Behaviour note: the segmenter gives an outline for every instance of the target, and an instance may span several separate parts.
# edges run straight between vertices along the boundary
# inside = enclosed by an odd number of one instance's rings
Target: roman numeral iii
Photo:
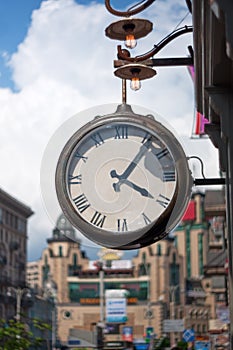
[[[165,171],[163,174],[163,180],[164,182],[175,181],[175,171]]]

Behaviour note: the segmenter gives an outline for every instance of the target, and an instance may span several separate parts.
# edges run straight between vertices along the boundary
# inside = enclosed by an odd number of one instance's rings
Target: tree
[[[37,349],[43,341],[43,339],[38,337],[34,337],[33,333],[29,329],[27,324],[12,319],[7,322],[4,320],[0,320],[0,350],[26,350],[33,346]],[[43,330],[50,329],[50,326],[48,324],[41,322],[37,319],[33,319],[32,321],[35,327]]]

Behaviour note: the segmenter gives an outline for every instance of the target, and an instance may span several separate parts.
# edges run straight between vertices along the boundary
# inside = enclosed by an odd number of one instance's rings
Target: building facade
[[[44,288],[48,279],[52,278],[57,289],[57,336],[63,342],[68,340],[71,329],[92,330],[95,324],[101,321],[104,305],[101,306],[101,282],[105,290],[127,290],[127,321],[117,327],[120,334],[125,325],[132,327],[135,338],[141,338],[145,332],[147,327],[153,327],[155,333],[159,338],[166,333],[171,336],[164,325],[164,320],[183,320],[185,328],[193,328],[196,334],[200,336],[208,333],[210,319],[216,318],[216,301],[212,294],[212,285],[206,271],[209,261],[211,220],[215,217],[209,212],[205,211],[206,206],[205,195],[201,193],[194,193],[189,206],[180,224],[170,236],[150,246],[138,250],[132,260],[124,260],[121,252],[102,248],[99,253],[99,259],[103,265],[102,283],[98,264],[88,259],[81,249],[80,241],[76,239],[74,230],[63,214],[59,217],[51,237],[47,241],[49,246],[43,251],[40,261],[28,263],[28,283],[39,288]],[[182,339],[182,332],[172,333],[173,339]],[[115,339],[116,335],[106,334],[107,339]]]
[[[210,138],[214,146],[218,149],[219,159],[219,169],[225,180],[226,215],[227,229],[227,250],[229,262],[228,284],[229,294],[229,304],[231,317],[231,321],[229,326],[230,340],[230,347],[233,348],[233,275],[232,267],[233,263],[233,180],[233,139],[232,135],[233,123],[232,115],[233,107],[233,21],[231,20],[233,16],[233,4],[231,0],[220,0],[206,1],[192,0],[194,51],[195,85],[195,96],[196,108],[198,112],[205,116],[209,123],[205,125],[205,132]]]
[[[15,315],[16,309],[16,295],[12,292],[11,296],[6,295],[10,287],[16,288],[17,287],[23,288],[26,284],[27,240],[27,220],[33,213],[29,207],[17,200],[1,189],[0,190],[0,318],[7,319],[11,318]],[[26,302],[22,303],[22,307],[26,309],[29,306]]]

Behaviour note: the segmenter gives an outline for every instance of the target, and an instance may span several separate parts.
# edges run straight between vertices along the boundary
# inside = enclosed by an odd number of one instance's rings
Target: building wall
[[[128,318],[127,325],[132,326],[137,337],[142,337],[148,325],[152,326],[159,337],[163,334],[162,324],[164,311],[164,304],[169,301],[169,287],[170,283],[179,283],[183,272],[182,267],[182,257],[179,256],[177,250],[174,246],[173,239],[164,239],[160,244],[156,243],[152,246],[143,248],[139,251],[137,256],[132,260],[133,266],[132,271],[119,274],[113,271],[104,277],[105,289],[111,286],[119,288],[127,288],[135,290],[136,294],[129,296],[129,302],[127,308],[127,314]],[[75,243],[70,241],[62,241],[60,236],[57,241],[54,237],[48,240],[48,247],[43,251],[41,259],[34,265],[33,269],[37,270],[35,265],[38,265],[39,284],[42,289],[47,276],[50,274],[57,287],[57,314],[58,336],[63,341],[67,340],[69,332],[69,328],[79,328],[89,330],[92,324],[100,321],[99,291],[100,283],[98,272],[93,276],[87,274],[83,276],[78,274],[78,271],[88,272],[89,265],[89,260],[82,255],[79,243]],[[70,298],[70,291],[71,287],[80,290],[93,290],[91,297],[87,296],[72,302]],[[170,270],[178,267],[179,274],[176,276],[177,280],[171,278]],[[76,266],[76,271],[74,267],[74,259]]]
[[[72,269],[78,269],[78,266],[86,267],[88,263],[88,260],[82,256],[80,249],[79,243],[68,241],[55,241],[49,242],[48,246],[44,251],[43,249],[42,258],[38,262],[39,280],[40,286],[43,288],[44,283],[48,276],[49,272],[57,286],[57,298],[58,302],[69,302],[68,291],[67,277],[71,274]],[[76,256],[76,265],[75,267],[74,260],[74,256]]]
[[[127,309],[128,317],[127,325],[131,325],[138,337],[142,337],[148,325],[152,326],[159,337],[163,334],[163,320],[172,317],[185,319],[185,328],[193,327],[199,335],[208,330],[208,321],[215,309],[215,301],[211,294],[211,286],[208,287],[208,281],[211,285],[211,279],[204,277],[204,268],[207,262],[207,256],[209,241],[209,222],[205,219],[203,193],[194,193],[192,211],[185,215],[180,224],[172,234],[168,237],[148,247],[143,248],[137,251],[137,255],[132,259],[132,268],[116,271],[109,267],[106,271],[104,277],[104,284],[105,288],[127,289],[133,294],[129,296]],[[48,247],[42,252],[42,257],[38,262],[38,273],[40,286],[43,287],[49,274],[57,287],[58,335],[61,340],[66,341],[70,328],[77,328],[90,330],[93,324],[100,321],[100,281],[98,271],[89,266],[89,261],[81,251],[80,243],[66,238],[54,230],[52,238],[48,238]],[[105,259],[121,259],[115,253],[106,250]],[[105,258],[101,252],[101,259]],[[176,335],[181,338],[181,333]]]
[[[32,288],[37,289],[39,286],[40,285],[39,280],[39,266],[37,261],[32,261],[34,262],[28,262],[27,265],[27,272],[26,276],[27,284],[31,286]]]
[[[174,236],[176,240],[176,245],[179,253],[183,258],[183,264],[184,278],[195,278],[200,277],[204,275],[204,265],[206,264],[206,260],[208,247],[208,225],[204,218],[203,194],[196,194],[193,196],[193,200],[195,203],[195,213],[194,217],[188,218],[180,223],[180,224],[174,232]]]
[[[61,341],[66,341],[68,337],[70,329],[79,329],[92,330],[95,324],[99,322],[100,318],[100,310],[98,306],[83,306],[72,304],[63,304],[58,306],[58,318],[57,322],[58,326],[58,333],[60,337]],[[162,334],[161,324],[158,321],[159,315],[162,314],[162,304],[158,304],[153,306],[153,316],[150,320],[145,318],[145,312],[146,310],[145,305],[132,305],[127,306],[127,315],[128,317],[127,326],[132,326],[135,338],[141,338],[145,332],[146,327],[149,326],[154,328],[155,333],[161,336]],[[115,337],[106,335],[107,339],[111,339]],[[121,328],[125,325],[121,325],[120,328]],[[67,318],[67,314],[69,315]]]
[[[11,297],[7,297],[7,291],[9,287],[21,287],[25,286],[26,282],[27,239],[27,220],[33,213],[31,209],[19,201],[0,189],[0,318],[7,319],[15,315],[15,296],[13,292]]]

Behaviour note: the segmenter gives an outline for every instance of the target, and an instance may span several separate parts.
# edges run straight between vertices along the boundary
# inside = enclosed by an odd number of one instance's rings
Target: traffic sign
[[[193,329],[186,329],[183,333],[183,340],[187,342],[193,342],[195,339],[195,333]]]

